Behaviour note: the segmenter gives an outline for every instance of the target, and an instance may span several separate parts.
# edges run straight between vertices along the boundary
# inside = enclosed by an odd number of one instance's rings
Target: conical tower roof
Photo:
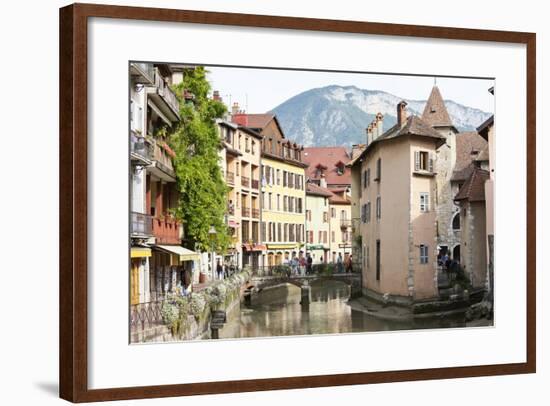
[[[424,109],[421,119],[433,127],[452,127],[453,125],[438,87],[435,84],[431,92],[428,100]]]

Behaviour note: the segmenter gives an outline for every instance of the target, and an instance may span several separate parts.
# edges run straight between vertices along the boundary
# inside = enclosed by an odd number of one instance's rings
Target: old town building
[[[314,264],[328,262],[330,257],[330,223],[329,216],[330,212],[329,199],[334,195],[330,191],[313,183],[307,183],[306,198],[306,250],[311,256]]]
[[[131,208],[130,221],[131,254],[130,281],[130,303],[135,304],[157,300],[167,292],[173,291],[179,280],[185,286],[189,287],[191,283],[192,262],[197,259],[197,255],[181,246],[183,231],[181,223],[176,220],[173,213],[178,203],[178,194],[174,169],[172,161],[174,154],[159,130],[164,127],[172,127],[179,119],[179,102],[170,87],[172,71],[168,65],[161,64],[131,63],[130,68],[130,158],[132,165],[130,195]]]
[[[241,268],[245,265],[258,266],[261,253],[265,249],[260,240],[260,165],[262,136],[257,132],[251,129],[232,122],[221,121],[219,125],[222,141],[223,150],[225,154],[225,164],[222,169],[229,189],[227,200],[227,223],[231,231],[233,239],[233,245],[229,253],[227,264]]]
[[[270,266],[282,264],[292,258],[304,255],[305,233],[305,169],[307,165],[303,162],[302,157],[303,148],[285,137],[284,133],[275,115],[271,114],[248,114],[238,109],[238,105],[233,105],[232,110],[232,122],[262,135],[261,152],[261,224],[260,239],[266,249],[262,251],[259,266]]]
[[[437,184],[434,161],[437,151],[445,142],[445,137],[418,116],[406,116],[406,101],[397,104],[397,124],[386,131],[382,131],[383,119],[380,114],[367,133],[366,147],[350,163],[352,170],[352,215],[361,219],[355,233],[360,241],[363,273],[363,286],[365,295],[380,299],[389,295],[397,302],[410,303],[415,300],[437,296],[437,245],[438,241],[436,211]]]

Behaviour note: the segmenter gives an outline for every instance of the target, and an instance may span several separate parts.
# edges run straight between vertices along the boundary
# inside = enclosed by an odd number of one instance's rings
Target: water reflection
[[[401,321],[385,320],[351,309],[347,302],[350,296],[350,288],[342,282],[322,281],[311,284],[311,303],[305,306],[300,304],[301,298],[301,289],[293,285],[287,284],[265,290],[255,297],[253,303],[249,306],[241,305],[241,309],[234,315],[230,319],[220,331],[220,338],[257,337],[317,334],[328,334],[352,332],[383,331],[424,328],[451,327],[460,327],[465,325],[463,316],[459,315],[442,319],[426,319]]]

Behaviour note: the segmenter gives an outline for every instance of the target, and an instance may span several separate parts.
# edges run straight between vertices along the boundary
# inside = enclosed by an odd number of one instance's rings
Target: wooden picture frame
[[[271,390],[437,379],[532,373],[536,371],[536,122],[536,35],[532,33],[346,21],[147,8],[84,4],[74,4],[60,9],[60,250],[60,348],[60,397],[73,402],[82,402]],[[94,17],[165,22],[176,22],[248,27],[273,28],[394,36],[526,44],[527,96],[526,100],[527,128],[527,210],[525,214],[527,224],[526,291],[527,297],[526,362],[522,363],[342,374],[211,382],[101,389],[89,389],[87,371],[88,366],[87,247],[88,180],[87,163],[88,37],[88,19]]]

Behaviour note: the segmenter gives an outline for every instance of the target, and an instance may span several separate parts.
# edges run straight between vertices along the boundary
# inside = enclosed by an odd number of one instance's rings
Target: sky
[[[376,90],[381,90],[406,99],[424,100],[428,98],[431,89],[434,83],[434,77],[428,77],[358,73],[321,72],[249,68],[215,67],[207,67],[213,90],[218,90],[224,101],[228,106],[234,102],[238,102],[241,107],[249,113],[263,113],[269,111],[293,96],[310,89],[333,85],[339,85],[346,86],[353,85],[361,89]],[[450,99],[458,103],[492,113],[494,112],[494,98],[487,90],[494,85],[494,80],[438,77],[437,84],[444,99]]]

